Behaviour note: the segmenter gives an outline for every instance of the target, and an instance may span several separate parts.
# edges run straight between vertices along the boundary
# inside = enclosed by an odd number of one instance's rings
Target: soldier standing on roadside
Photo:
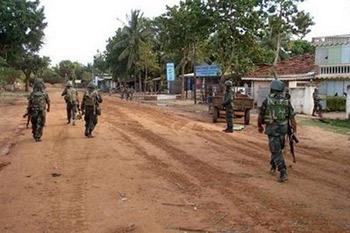
[[[296,132],[296,127],[295,116],[293,108],[290,102],[287,98],[283,96],[284,85],[282,81],[278,80],[271,81],[271,89],[270,94],[263,103],[259,113],[258,122],[258,128],[260,133],[264,132],[263,124],[266,124],[265,130],[265,134],[268,135],[269,145],[270,150],[271,154],[271,158],[270,162],[271,168],[270,172],[273,174],[275,173],[277,168],[280,173],[278,181],[283,182],[288,181],[287,168],[284,159],[283,154],[283,150],[285,146],[285,138],[288,131],[288,121],[295,132]]]
[[[315,89],[313,93],[314,106],[313,109],[312,116],[316,116],[315,113],[318,113],[319,116],[322,117],[322,107],[320,101],[321,103],[321,98],[319,96],[318,88],[315,88]]]
[[[50,110],[50,100],[48,95],[44,90],[44,84],[42,80],[35,80],[34,83],[32,92],[28,98],[28,106],[27,108],[30,113],[31,118],[32,130],[33,137],[37,143],[38,142],[42,140],[41,139],[43,132],[43,128],[45,124],[46,120],[46,111],[49,112]]]
[[[225,84],[226,89],[225,92],[223,99],[223,105],[225,109],[226,113],[226,118],[227,128],[223,130],[226,133],[233,133],[233,100],[232,81],[226,81]]]
[[[72,87],[72,82],[70,81],[68,81],[66,85],[66,87],[62,93],[61,96],[65,96],[64,97],[66,103],[67,117],[67,124],[70,124],[72,119],[73,123],[71,124],[75,125],[76,116],[79,106],[79,104],[78,93],[76,89]]]
[[[99,91],[95,90],[95,84],[92,83],[88,84],[87,89],[83,97],[83,99],[81,105],[82,114],[84,115],[85,125],[85,136],[89,138],[93,138],[92,133],[98,121],[98,115],[101,115],[101,112],[100,103],[102,103],[102,98],[98,92]]]

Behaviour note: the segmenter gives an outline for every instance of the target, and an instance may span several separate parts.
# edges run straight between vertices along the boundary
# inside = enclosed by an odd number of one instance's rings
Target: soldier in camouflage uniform
[[[38,142],[42,140],[41,139],[43,132],[43,128],[45,124],[46,120],[46,111],[49,112],[50,110],[50,100],[48,95],[44,90],[44,85],[42,81],[37,79],[34,83],[32,92],[28,98],[28,106],[27,108],[30,113],[31,118],[32,130],[33,137],[37,143]]]
[[[321,98],[319,96],[318,88],[315,88],[314,92],[313,93],[314,106],[313,109],[312,116],[316,116],[315,113],[316,113],[320,116],[318,117],[322,117],[322,111]]]
[[[271,154],[271,159],[270,163],[271,167],[271,173],[274,174],[277,168],[280,173],[278,181],[283,182],[288,181],[287,168],[284,159],[283,154],[283,150],[285,146],[285,138],[288,131],[288,123],[290,122],[291,126],[296,133],[296,123],[294,118],[295,114],[290,102],[283,94],[284,86],[283,82],[279,80],[274,80],[271,84],[271,91],[268,97],[266,98],[261,107],[258,119],[258,126],[260,134],[264,131],[263,124],[266,124],[265,130],[265,134],[268,135],[269,145],[270,150]]]
[[[232,81],[226,81],[225,84],[226,89],[225,92],[223,99],[223,105],[225,109],[226,113],[226,118],[227,128],[223,130],[224,132],[229,133],[233,133],[233,94],[234,96],[232,89]]]
[[[78,93],[76,89],[71,86],[73,86],[70,80],[68,83],[67,81],[66,87],[62,93],[61,96],[65,96],[64,97],[66,103],[67,117],[67,124],[70,124],[72,119],[72,124],[75,125],[75,122],[77,113],[79,106],[79,104]]]
[[[87,86],[87,90],[84,95],[83,98],[81,105],[82,114],[86,116],[84,116],[85,124],[85,136],[90,138],[94,137],[92,135],[92,131],[93,131],[98,121],[98,117],[101,113],[100,103],[102,103],[102,98],[98,92],[99,91],[95,90],[95,86],[92,82]]]

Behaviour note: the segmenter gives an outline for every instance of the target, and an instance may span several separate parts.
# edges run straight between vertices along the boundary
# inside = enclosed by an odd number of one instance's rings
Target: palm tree
[[[143,14],[138,10],[132,10],[129,18],[128,25],[125,25],[121,33],[121,39],[116,45],[117,47],[122,48],[122,51],[118,58],[120,62],[121,61],[127,61],[127,67],[126,67],[128,75],[134,74],[135,76],[138,75],[141,84],[141,70],[138,66],[140,59],[140,53],[141,44],[146,42],[148,35],[149,37],[149,30],[145,27]],[[142,90],[142,85],[139,85],[140,91]]]

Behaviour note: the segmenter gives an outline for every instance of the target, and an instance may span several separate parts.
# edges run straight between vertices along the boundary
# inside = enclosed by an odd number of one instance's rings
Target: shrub
[[[13,84],[17,81],[15,80],[21,79],[21,71],[17,70],[13,68],[7,67],[0,67],[0,85]]]
[[[54,84],[59,83],[63,83],[64,81],[64,79],[55,72],[49,69],[46,69],[41,76],[41,77],[44,81],[46,83]]]
[[[327,108],[328,111],[346,111],[346,97],[332,96],[326,98]]]

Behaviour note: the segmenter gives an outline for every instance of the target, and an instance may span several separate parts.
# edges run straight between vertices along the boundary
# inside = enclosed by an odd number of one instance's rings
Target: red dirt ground
[[[67,126],[65,119],[65,106],[56,89],[51,89],[52,109],[48,116],[42,143],[34,143],[29,130],[25,130],[25,120],[21,118],[25,109],[24,99],[13,106],[1,106],[0,127],[0,141],[1,151],[7,152],[0,155],[0,232],[6,233],[69,232],[114,233],[124,232],[143,233],[208,232],[350,232],[350,137],[310,127],[299,127],[299,135],[301,142],[296,149],[298,164],[292,164],[290,154],[286,156],[289,167],[289,182],[282,184],[276,182],[276,177],[269,175],[269,154],[265,135],[257,133],[257,126],[249,126],[243,131],[228,135],[221,132],[223,124],[214,125],[204,119],[200,121],[175,110],[121,101],[113,97],[105,97],[102,114],[93,139],[86,139],[83,134],[83,121],[78,122],[77,126]]]

